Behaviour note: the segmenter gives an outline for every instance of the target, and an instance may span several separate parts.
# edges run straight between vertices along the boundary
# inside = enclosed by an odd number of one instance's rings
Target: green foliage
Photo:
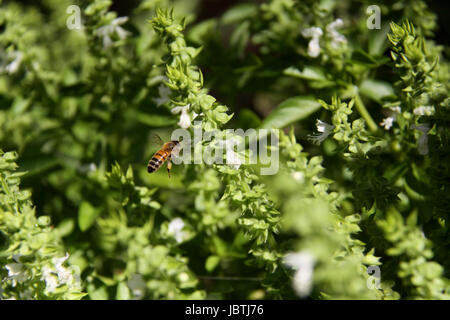
[[[320,105],[315,99],[306,97],[292,97],[282,102],[273,112],[266,118],[264,120],[260,126],[260,128],[265,129],[278,128],[282,128],[290,124],[308,117],[310,115],[319,109]]]
[[[7,1],[0,2],[0,134],[0,162],[0,299],[296,299],[449,299],[450,118],[448,47],[435,44],[436,17],[423,1],[380,1],[382,28],[371,30],[366,25],[368,1],[310,1],[278,0],[239,3],[201,21],[200,9],[207,5],[200,1],[143,0],[125,16],[112,10],[112,0],[78,1],[45,0],[35,4]],[[159,146],[152,145],[151,136],[158,132],[166,141],[176,127],[214,131],[214,137],[193,142],[194,151],[201,147],[219,151],[221,139],[240,140],[236,134],[228,135],[227,128],[269,128],[279,138],[279,145],[266,147],[270,152],[280,152],[280,171],[270,177],[258,174],[262,164],[247,164],[248,151],[223,155],[223,164],[175,164],[170,179],[164,169],[148,175],[146,163]],[[68,29],[68,6],[75,4],[80,7],[82,29]],[[234,164],[224,162],[232,156]]]
[[[86,294],[81,291],[79,275],[75,270],[63,266],[65,259],[62,238],[64,232],[62,228],[50,229],[51,218],[47,216],[36,216],[30,199],[31,193],[27,191],[21,191],[19,187],[20,179],[26,172],[15,172],[17,166],[15,162],[17,154],[13,152],[4,153],[0,149],[0,180],[1,184],[0,195],[0,226],[2,241],[2,248],[0,260],[3,267],[0,271],[2,279],[2,297],[13,299],[80,299]]]
[[[388,209],[386,220],[378,220],[378,224],[383,231],[387,240],[394,245],[386,251],[387,255],[400,257],[398,276],[403,280],[405,287],[411,286],[411,298],[415,298],[428,297],[434,299],[450,299],[448,279],[442,279],[443,269],[441,265],[433,261],[427,261],[433,257],[433,253],[431,249],[431,242],[424,236],[422,231],[417,226],[417,211],[413,212],[405,221],[400,213],[393,207]]]

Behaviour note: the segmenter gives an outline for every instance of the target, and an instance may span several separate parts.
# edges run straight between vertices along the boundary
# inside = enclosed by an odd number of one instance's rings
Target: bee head
[[[173,148],[178,147],[180,146],[180,142],[176,140],[169,141],[171,142]]]
[[[177,156],[181,148],[181,145],[179,141],[173,140],[172,142],[171,140],[172,146],[172,152],[174,156]]]

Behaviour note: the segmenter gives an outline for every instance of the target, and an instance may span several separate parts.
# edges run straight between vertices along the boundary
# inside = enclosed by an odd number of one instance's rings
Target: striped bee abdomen
[[[151,159],[148,164],[148,172],[151,173],[159,169],[159,168],[167,159],[169,155],[169,153],[163,150],[159,150],[159,151],[155,153]]]

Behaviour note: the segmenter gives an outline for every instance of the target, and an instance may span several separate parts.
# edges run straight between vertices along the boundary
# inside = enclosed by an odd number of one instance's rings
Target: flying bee
[[[171,141],[166,143],[164,143],[158,135],[154,135],[154,140],[160,145],[162,145],[161,149],[156,152],[153,156],[148,163],[148,167],[147,168],[149,173],[156,172],[167,160],[167,170],[170,179],[170,171],[172,167],[172,163],[171,160],[173,155],[177,155],[180,149],[180,142],[176,140]]]

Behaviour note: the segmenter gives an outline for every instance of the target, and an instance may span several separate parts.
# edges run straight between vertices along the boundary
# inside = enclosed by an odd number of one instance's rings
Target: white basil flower
[[[186,233],[182,231],[185,225],[184,221],[180,218],[176,218],[172,220],[171,220],[168,226],[168,232],[169,234],[174,236],[175,240],[179,243],[181,243],[184,239],[186,235]]]
[[[62,264],[69,258],[69,254],[66,252],[65,256],[60,258],[53,258],[52,261],[54,265],[55,265],[57,269],[62,267]]]
[[[197,114],[194,110],[193,113],[192,120],[196,119],[198,116],[204,116],[204,113],[202,112],[199,114]]]
[[[58,285],[58,278],[53,274],[53,270],[50,268],[46,266],[45,266],[42,271],[42,275],[41,279],[45,281],[46,285],[46,291],[50,293],[54,292]]]
[[[189,105],[175,107],[170,111],[174,114],[176,114],[181,113],[180,117],[180,121],[177,123],[181,128],[186,129],[190,127],[191,125],[191,120],[188,112],[190,105],[188,104]]]
[[[331,40],[331,45],[333,48],[337,48],[341,46],[343,44],[347,43],[347,39],[343,35],[336,31],[336,29],[341,28],[344,24],[343,20],[341,19],[336,19],[336,20],[327,25],[326,29],[329,34],[330,34]]]
[[[319,56],[321,50],[319,40],[323,33],[322,29],[318,27],[313,27],[302,30],[302,33],[303,37],[307,38],[311,38],[311,39],[308,45],[308,54],[309,56],[314,58]]]
[[[108,48],[112,45],[113,41],[112,41],[111,37],[114,33],[122,40],[126,39],[131,33],[119,26],[124,24],[128,21],[128,17],[120,17],[111,21],[109,25],[103,26],[94,31],[94,35],[98,37],[103,38],[103,45],[104,49]]]
[[[295,253],[289,253],[284,257],[283,261],[285,265],[295,270],[293,282],[293,286],[298,296],[303,298],[308,296],[311,292],[313,281],[313,275],[315,260],[314,256],[308,252],[302,251]]]
[[[390,116],[388,117],[383,119],[381,123],[380,121],[380,125],[384,127],[385,130],[389,130],[392,126],[395,119],[394,117]]]
[[[331,125],[325,122],[318,119],[317,120],[316,124],[317,130],[320,134],[314,135],[310,135],[308,136],[309,140],[316,144],[321,144],[333,131],[335,127],[334,125]]]
[[[55,258],[51,261],[54,263],[55,267],[56,273],[60,282],[70,284],[68,283],[72,283],[73,279],[73,276],[71,270],[61,265],[69,258],[69,256],[68,252],[64,257],[60,258]]]
[[[50,292],[54,292],[57,287],[64,284],[68,285],[70,287],[75,286],[79,286],[78,280],[75,280],[71,269],[63,266],[63,263],[69,258],[69,254],[67,252],[64,257],[58,258],[52,258],[53,268],[46,266],[42,269],[42,275],[41,279],[45,281],[46,285],[46,291],[52,293]]]
[[[395,106],[393,107],[389,107],[394,113],[398,113],[398,114],[402,112],[401,107],[399,106]]]
[[[19,70],[21,63],[23,59],[23,54],[19,51],[12,51],[7,53],[4,57],[7,62],[2,62],[2,64],[0,67],[0,72],[5,72],[11,75],[15,73]]]
[[[389,107],[389,108],[392,112],[393,113],[389,116],[383,119],[381,123],[380,121],[380,125],[384,127],[385,130],[389,130],[393,125],[394,121],[396,120],[397,114],[400,114],[401,112],[401,107],[399,106],[395,106],[393,107]]]
[[[15,287],[17,283],[21,283],[27,280],[27,276],[25,272],[24,270],[23,272],[23,264],[21,263],[9,263],[11,264],[6,264],[5,267],[8,271],[8,278],[12,280],[12,286]]]
[[[430,106],[422,106],[415,108],[413,111],[414,114],[419,116],[423,116],[425,115],[429,116],[434,114],[434,107]]]
[[[13,74],[17,72],[18,71],[21,64],[23,58],[23,54],[22,53],[18,51],[14,51],[12,55],[13,57],[13,61],[9,64],[6,66],[6,70],[8,73],[9,74]]]

